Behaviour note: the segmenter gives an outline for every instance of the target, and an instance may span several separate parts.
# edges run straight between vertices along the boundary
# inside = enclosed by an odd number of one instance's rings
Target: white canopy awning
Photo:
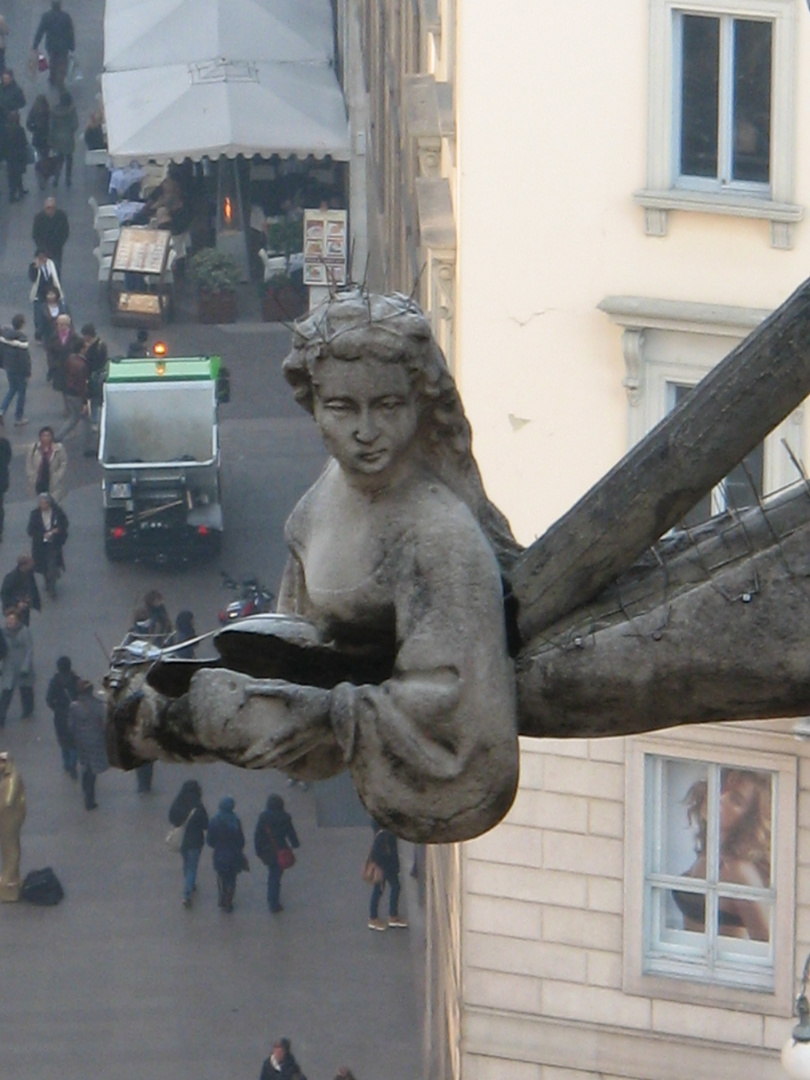
[[[345,161],[349,156],[348,124],[343,96],[333,68],[329,64],[260,62],[215,60],[105,73],[101,80],[106,120],[109,152],[116,166],[132,160],[165,162],[223,156],[326,156]],[[159,0],[141,0],[144,6]]]
[[[299,62],[331,62],[334,54],[332,12],[329,0],[106,0],[104,21],[104,70],[108,72],[194,62],[203,57],[216,57],[231,60],[249,60]]]

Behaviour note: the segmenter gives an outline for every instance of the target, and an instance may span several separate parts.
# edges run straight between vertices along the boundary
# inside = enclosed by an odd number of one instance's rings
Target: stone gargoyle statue
[[[685,513],[810,392],[810,286],[805,285],[714,371],[694,393],[526,552],[521,550],[502,514],[487,500],[471,448],[471,433],[454,382],[423,314],[406,296],[341,291],[294,326],[293,347],[282,368],[298,402],[314,416],[331,459],[285,525],[289,552],[276,615],[251,617],[218,633],[219,660],[138,660],[118,649],[108,679],[108,743],[111,760],[127,769],[149,760],[224,761],[246,768],[276,767],[299,779],[326,778],[348,768],[361,799],[374,819],[414,842],[448,842],[474,837],[498,823],[512,803],[518,779],[518,736],[619,735],[689,722],[787,715],[810,707],[804,645],[810,625],[810,593],[797,578],[810,575],[810,494],[806,481],[750,511],[720,515],[694,534],[672,529]],[[763,646],[776,618],[784,628],[778,648]]]

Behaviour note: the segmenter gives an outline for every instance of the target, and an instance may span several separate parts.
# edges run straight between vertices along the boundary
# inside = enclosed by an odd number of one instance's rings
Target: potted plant
[[[198,252],[189,260],[188,271],[188,278],[198,289],[198,317],[201,323],[221,323],[234,322],[236,318],[236,288],[241,278],[239,266],[231,256],[214,248],[205,248]]]
[[[307,290],[302,284],[300,272],[291,272],[290,265],[292,255],[303,251],[303,220],[295,218],[283,218],[269,224],[267,235],[267,259],[284,259],[284,270],[278,270],[262,284],[261,302],[263,321],[283,321],[297,318],[305,313],[308,301]]]

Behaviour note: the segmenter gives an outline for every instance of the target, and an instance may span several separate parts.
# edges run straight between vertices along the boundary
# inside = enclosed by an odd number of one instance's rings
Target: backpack
[[[65,363],[65,378],[64,389],[66,394],[84,399],[87,397],[88,377],[87,365],[83,357],[75,353],[69,355]]]
[[[41,906],[52,906],[58,904],[64,897],[64,891],[62,886],[51,867],[29,872],[24,879],[21,890],[21,898],[33,904]]]

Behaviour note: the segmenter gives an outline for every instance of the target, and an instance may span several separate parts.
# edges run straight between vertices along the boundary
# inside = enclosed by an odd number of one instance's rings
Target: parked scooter
[[[226,605],[218,614],[218,618],[221,625],[226,625],[234,621],[252,615],[274,611],[275,594],[254,577],[246,577],[239,580],[233,578],[226,571],[221,571],[224,587],[236,593],[237,597]]]

